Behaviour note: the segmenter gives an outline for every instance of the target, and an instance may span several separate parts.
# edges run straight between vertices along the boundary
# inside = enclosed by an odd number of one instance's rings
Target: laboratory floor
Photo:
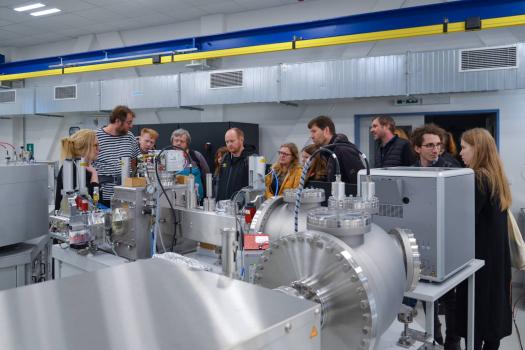
[[[513,287],[512,296],[513,294],[513,307],[519,298],[520,299],[517,305],[515,314],[516,324],[522,337],[522,343],[525,349],[525,289],[521,283]],[[513,334],[502,339],[500,345],[500,350],[520,350],[520,347],[516,327],[513,322]],[[424,328],[425,322],[425,315],[421,303],[418,303],[417,308],[418,314],[415,321]],[[442,325],[442,334],[444,335],[446,326],[444,316],[440,314],[440,318]],[[465,349],[465,344],[462,340],[462,349]]]

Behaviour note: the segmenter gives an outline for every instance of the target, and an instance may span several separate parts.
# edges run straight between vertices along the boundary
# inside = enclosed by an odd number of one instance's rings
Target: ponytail
[[[66,137],[61,139],[61,158],[62,160],[66,159],[70,159],[74,158],[75,154],[75,144],[73,140],[72,141],[70,137]]]

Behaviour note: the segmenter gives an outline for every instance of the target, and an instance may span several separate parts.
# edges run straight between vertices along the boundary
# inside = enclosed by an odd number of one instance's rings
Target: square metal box
[[[421,257],[422,271],[422,278],[435,281],[442,281],[463,267],[475,258],[475,220],[474,216],[475,208],[474,196],[475,184],[474,173],[471,169],[396,167],[392,168],[371,169],[372,179],[375,183],[376,195],[379,200],[379,214],[374,216],[373,222],[377,224],[387,231],[395,227],[411,229],[416,237]],[[359,183],[364,180],[366,173],[363,169],[359,174]]]

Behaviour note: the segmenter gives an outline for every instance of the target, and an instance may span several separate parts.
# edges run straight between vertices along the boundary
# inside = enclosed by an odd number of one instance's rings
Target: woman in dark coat
[[[460,154],[465,164],[474,170],[476,179],[475,200],[475,258],[484,260],[485,264],[475,275],[475,311],[474,348],[487,350],[498,349],[500,344],[500,339],[512,333],[511,296],[511,272],[507,220],[507,211],[511,204],[511,197],[510,190],[494,140],[487,130],[479,128],[466,131],[462,136],[461,145],[462,149]],[[458,289],[458,330],[460,335],[466,338],[467,330],[467,285],[465,281]]]

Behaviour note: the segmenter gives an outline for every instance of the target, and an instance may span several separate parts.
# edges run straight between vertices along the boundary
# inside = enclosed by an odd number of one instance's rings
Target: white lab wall
[[[12,144],[14,139],[13,130],[13,120],[11,119],[0,119],[0,141],[5,142]],[[4,147],[0,146],[0,159],[3,159],[6,154],[6,150]],[[10,154],[12,149],[8,147],[10,146],[6,146],[9,151],[9,155]]]

